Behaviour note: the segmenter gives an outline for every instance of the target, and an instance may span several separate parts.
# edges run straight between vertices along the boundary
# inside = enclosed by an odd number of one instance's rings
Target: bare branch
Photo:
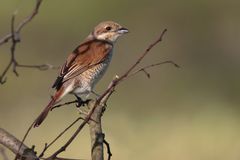
[[[11,67],[12,65],[13,70],[13,74],[14,72],[16,76],[19,76],[17,69],[18,67],[25,68],[33,68],[41,70],[56,69],[58,69],[59,68],[48,64],[38,65],[27,65],[19,64],[16,59],[15,56],[15,52],[17,44],[19,43],[21,39],[20,37],[20,33],[24,26],[31,22],[33,18],[37,15],[39,8],[42,2],[42,0],[36,0],[36,4],[31,14],[24,19],[19,24],[15,30],[15,20],[17,12],[14,12],[11,19],[11,33],[8,34],[1,39],[0,40],[0,45],[1,45],[8,42],[10,39],[11,41],[11,46],[10,50],[11,52],[11,56],[10,60],[8,64],[0,76],[0,84],[4,84],[6,81],[6,75],[9,70]]]
[[[13,152],[13,153],[18,154],[21,156],[17,158],[21,159],[20,157],[22,157],[31,156],[32,158],[33,159],[31,160],[36,159],[36,155],[34,151],[30,148],[28,147],[20,141],[15,137],[6,131],[4,129],[0,128],[0,142],[2,145],[6,147]]]
[[[16,61],[14,53],[15,53],[15,49],[17,44],[19,41],[15,38],[16,36],[14,27],[15,17],[16,13],[15,15],[14,13],[11,19],[11,37],[10,37],[12,41],[11,50],[10,48],[11,54],[11,59],[9,63],[5,69],[0,77],[0,83],[3,84],[6,82],[6,77],[4,80],[4,77],[10,68],[12,64],[13,66],[13,71],[16,75],[17,77],[18,75],[18,74],[16,70],[17,61]]]
[[[164,29],[160,35],[158,39],[148,46],[148,47],[143,54],[139,57],[135,63],[136,64],[134,64],[129,68],[130,69],[126,71],[126,73],[121,76],[118,81],[120,81],[124,79],[126,77],[127,77],[130,72],[136,67],[149,52],[152,48],[160,42],[161,42],[164,35],[167,31],[167,29]]]
[[[90,117],[96,121],[89,121],[89,126],[91,141],[91,147],[92,145],[91,154],[92,160],[103,160],[103,144],[105,135],[102,132],[101,118],[104,106],[98,106],[94,111]],[[90,104],[92,105],[89,105],[90,108],[94,107],[94,103]]]
[[[78,118],[73,122],[65,129],[51,142],[48,144],[46,143],[44,148],[40,155],[39,154],[39,158],[43,157],[44,154],[46,150],[58,140],[64,133],[68,130],[76,123],[81,119],[83,118],[80,117]]]
[[[30,15],[23,20],[18,26],[15,32],[14,32],[15,34],[19,35],[24,26],[30,22],[31,22],[31,21],[37,14],[39,10],[40,6],[42,2],[42,0],[36,0],[36,4],[35,7]],[[0,40],[0,45],[1,45],[8,42],[11,38],[12,40],[13,35],[13,32],[12,32],[8,34],[1,39]],[[20,37],[18,35],[18,40],[20,41]],[[15,12],[13,16],[17,15],[16,14],[16,12]]]
[[[9,149],[14,153],[16,154],[18,151],[20,144],[21,146],[21,141],[20,141],[17,139],[12,135],[6,131],[4,129],[0,128],[0,143]],[[26,148],[29,148],[23,144],[19,152],[19,153],[23,153]]]
[[[83,122],[82,124],[81,122],[81,124],[70,138],[63,146],[51,155],[48,159],[55,159],[53,158],[57,157],[57,155],[66,150],[66,149],[72,142],[76,137],[85,125],[86,124],[87,124],[90,119],[90,118],[88,115]]]
[[[31,148],[28,147],[15,137],[5,130],[1,128],[0,129],[0,144],[1,144],[5,147],[12,151],[13,153],[18,154],[17,160],[32,160],[43,159],[47,159],[40,157],[40,158],[36,156],[36,152],[34,152],[34,146]],[[55,157],[55,158],[51,160],[84,160],[82,159],[73,159],[67,158]],[[6,156],[3,148],[1,146],[0,149],[0,154],[4,157],[6,158],[3,160],[8,160]],[[20,147],[20,151],[19,149]]]
[[[15,158],[15,160],[17,160],[18,157],[22,155],[21,152],[21,151],[24,146],[24,142],[27,137],[29,134],[34,124],[34,121],[29,127],[24,136],[20,144],[17,152]]]
[[[129,75],[128,77],[131,77],[139,73],[140,72],[144,72],[148,78],[150,78],[150,74],[145,70],[147,69],[158,66],[165,64],[172,64],[174,67],[179,68],[180,68],[180,66],[174,62],[172,61],[163,61],[165,62],[154,63],[156,64],[151,64],[141,68],[130,74]]]
[[[103,99],[103,101],[105,105],[110,96],[114,91],[116,86],[127,77],[129,76],[129,75],[137,66],[142,60],[149,52],[152,48],[160,42],[161,42],[163,37],[167,30],[168,29],[164,29],[160,35],[160,37],[155,41],[148,46],[148,47],[137,60],[123,75],[119,77],[120,76],[116,76],[114,80],[110,83],[107,90],[105,90],[105,92],[97,99],[98,105]]]
[[[78,103],[78,100],[74,100],[74,101],[67,102],[62,104],[56,105],[51,108],[51,111],[56,108],[57,108],[67,105],[74,103]]]
[[[157,40],[150,44],[148,47],[137,60],[123,75],[119,77],[120,76],[116,76],[114,80],[110,83],[107,90],[105,90],[105,91],[97,100],[96,106],[94,108],[98,105],[101,101],[104,102],[105,105],[110,96],[114,91],[116,86],[127,77],[129,76],[129,75],[137,66],[142,60],[149,52],[152,48],[160,42],[161,42],[163,37],[167,30],[168,29],[164,29]]]
[[[16,13],[15,15],[16,12],[15,12],[12,17],[11,24],[11,31],[12,35],[11,40],[12,40],[11,51],[11,59],[13,67],[13,71],[17,77],[19,74],[17,72],[16,67],[18,63],[17,62],[15,58],[15,49],[18,42],[20,42],[20,40],[16,38],[20,36],[17,35],[17,33],[15,33],[14,22],[15,24],[15,17]]]
[[[34,68],[39,70],[42,71],[53,69],[58,69],[61,67],[57,66],[54,66],[50,64],[35,65],[26,65],[18,64],[17,67],[26,68]]]
[[[43,159],[47,159],[45,158],[39,158],[36,156],[36,152],[34,152],[34,146],[31,148],[28,147],[24,144],[20,144],[23,143],[22,142],[12,135],[6,131],[4,129],[0,128],[0,144],[1,144],[5,147],[9,149],[14,153],[16,154],[18,153],[19,155],[17,159],[20,160],[32,160]],[[4,148],[0,147],[0,153],[2,156],[4,160],[8,160],[8,157],[6,156]],[[65,158],[57,157],[52,160],[84,160],[82,159],[75,159]],[[21,149],[19,152],[18,149],[20,145],[22,145]]]

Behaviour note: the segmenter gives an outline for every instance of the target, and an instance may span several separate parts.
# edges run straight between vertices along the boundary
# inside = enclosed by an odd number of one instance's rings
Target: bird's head
[[[93,32],[92,33],[95,38],[99,40],[103,40],[108,41],[108,42],[113,43],[122,35],[126,33],[128,33],[128,29],[123,27],[117,23],[112,21],[104,21],[106,22],[102,22],[95,27]]]

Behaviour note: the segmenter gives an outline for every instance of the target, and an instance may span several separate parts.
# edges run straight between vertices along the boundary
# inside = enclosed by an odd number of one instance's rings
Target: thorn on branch
[[[44,154],[48,147],[48,145],[49,144],[45,143],[44,148],[40,155],[37,157],[41,158],[45,155]]]
[[[1,75],[0,80],[0,84],[2,84],[6,83],[7,77],[2,77]]]
[[[18,78],[19,75],[16,68],[17,68],[18,65],[17,62],[13,62],[13,71]]]
[[[110,144],[105,140],[105,136],[103,141],[107,148],[108,160],[110,160],[112,156],[111,149],[110,148]]]
[[[146,75],[149,79],[150,77],[150,73],[149,73],[144,69],[141,70],[146,74]]]

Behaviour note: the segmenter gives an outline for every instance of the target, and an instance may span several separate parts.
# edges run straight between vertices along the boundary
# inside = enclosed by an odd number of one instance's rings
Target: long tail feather
[[[58,101],[59,100],[62,94],[62,89],[61,89],[57,91],[50,102],[49,103],[41,113],[35,121],[34,126],[34,127],[38,127],[44,120],[47,116],[48,114],[48,113],[55,104],[57,100]]]

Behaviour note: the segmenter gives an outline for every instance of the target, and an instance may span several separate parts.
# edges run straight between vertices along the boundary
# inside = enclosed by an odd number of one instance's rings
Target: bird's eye
[[[106,29],[107,31],[111,31],[109,30],[113,29],[109,26],[107,26]]]

